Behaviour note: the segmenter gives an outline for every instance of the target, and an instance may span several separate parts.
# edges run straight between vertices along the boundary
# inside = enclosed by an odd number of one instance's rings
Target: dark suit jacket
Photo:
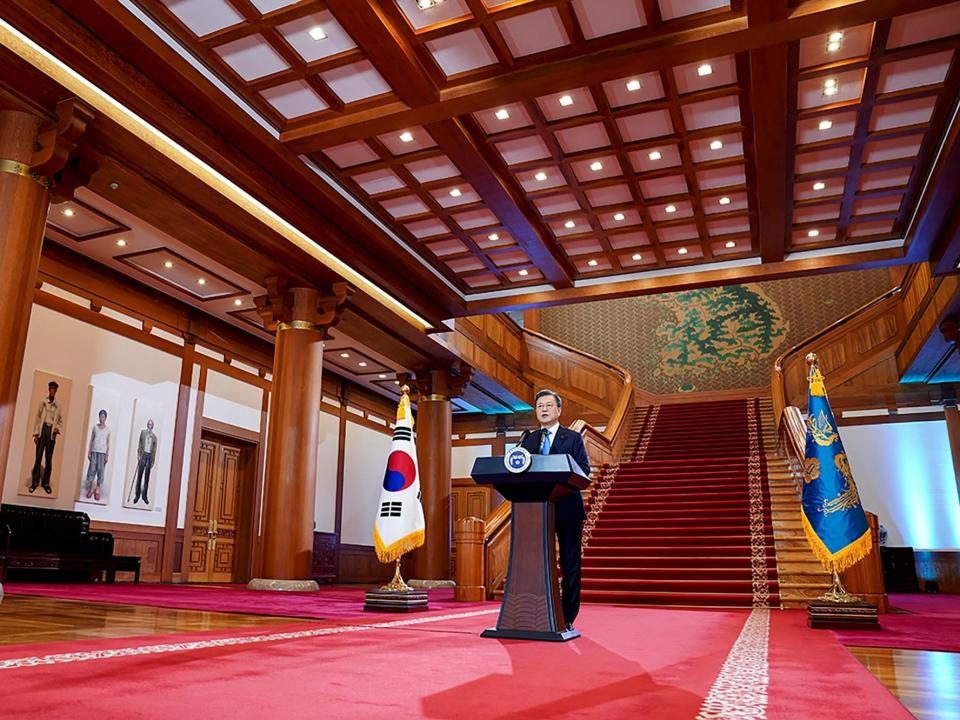
[[[589,460],[581,435],[561,425],[557,430],[549,454],[569,454],[577,463],[586,475],[590,475],[590,467]],[[583,522],[586,517],[581,494],[574,491],[556,503],[556,521],[558,525]],[[543,430],[530,433],[521,445],[533,454],[539,454],[542,442]]]

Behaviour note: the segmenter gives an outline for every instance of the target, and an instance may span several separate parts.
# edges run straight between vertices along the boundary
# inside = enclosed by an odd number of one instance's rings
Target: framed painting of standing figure
[[[103,505],[109,504],[111,490],[118,465],[123,466],[118,453],[120,437],[117,431],[117,424],[120,418],[121,401],[116,392],[91,384],[88,394],[88,405],[84,429],[86,433],[81,448],[81,459],[77,501]]]
[[[34,371],[23,451],[18,494],[43,498],[56,499],[59,491],[63,453],[63,440],[68,427],[70,397],[72,386],[71,379],[38,369]]]
[[[164,430],[162,426],[163,408],[158,404],[142,398],[136,398],[134,408],[124,488],[123,507],[151,511],[156,498],[157,480],[160,474],[160,468],[158,464],[159,452],[159,444]]]

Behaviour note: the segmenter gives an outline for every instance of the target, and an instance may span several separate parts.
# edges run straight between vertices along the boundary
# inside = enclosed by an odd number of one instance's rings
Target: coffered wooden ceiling
[[[645,271],[774,264],[803,251],[890,251],[876,259],[900,259],[926,175],[951,120],[960,82],[960,3],[904,2],[729,2],[714,0],[363,0],[134,0],[276,129],[285,144],[326,171],[469,298],[505,290],[562,288],[642,277]]]
[[[249,157],[337,228],[334,251],[376,280],[390,270],[411,274],[410,284],[453,315],[927,259],[951,203],[925,201],[942,183],[947,159],[958,158],[956,108],[960,79],[960,4],[925,0],[229,0],[10,1],[14,21],[54,6],[135,69],[113,80],[108,62],[84,69],[77,44],[50,25],[50,38],[33,36],[128,102],[144,89],[129,79],[139,72]],[[375,267],[348,249],[351,242],[382,264]]]

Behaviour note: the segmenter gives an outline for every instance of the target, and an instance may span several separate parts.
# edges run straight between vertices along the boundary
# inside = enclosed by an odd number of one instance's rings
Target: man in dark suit
[[[577,616],[580,604],[581,572],[581,541],[583,524],[586,518],[581,493],[573,492],[558,501],[555,506],[556,530],[559,546],[559,559],[562,577],[561,582],[561,596],[564,619],[569,630]],[[551,390],[540,390],[535,397],[535,414],[542,429],[527,436],[521,445],[533,454],[569,454],[588,477],[590,473],[590,464],[581,435],[559,424],[562,407],[562,398]]]

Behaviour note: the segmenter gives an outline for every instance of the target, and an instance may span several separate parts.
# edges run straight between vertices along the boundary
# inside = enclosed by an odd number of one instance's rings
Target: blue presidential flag
[[[872,547],[871,533],[826,393],[822,374],[816,363],[815,354],[807,357],[810,364],[807,426],[801,511],[804,529],[814,553],[828,571],[841,572],[867,555]]]
[[[381,562],[388,563],[396,560],[405,553],[423,545],[425,538],[425,522],[421,501],[415,442],[413,429],[414,423],[408,389],[405,385],[402,397],[398,406],[396,423],[381,490],[378,515],[375,521],[373,535],[376,553]]]

